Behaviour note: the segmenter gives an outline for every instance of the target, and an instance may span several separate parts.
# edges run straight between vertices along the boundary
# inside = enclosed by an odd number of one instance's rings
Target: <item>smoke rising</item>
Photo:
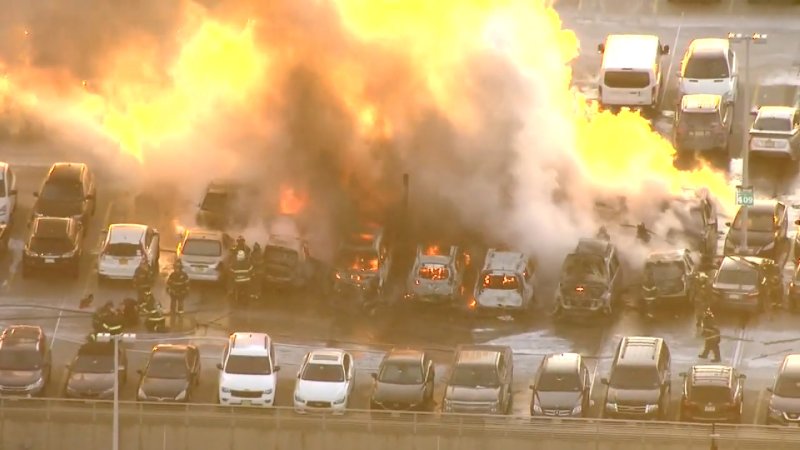
[[[37,92],[38,101],[25,106],[46,124],[50,139],[84,147],[141,190],[168,188],[193,205],[211,178],[236,178],[257,186],[262,196],[249,210],[275,211],[281,185],[290,185],[308,193],[310,201],[304,215],[321,241],[325,241],[354,214],[380,218],[401,199],[401,173],[410,173],[412,210],[423,232],[448,237],[465,230],[526,251],[544,261],[554,261],[597,228],[594,200],[626,194],[633,220],[660,221],[653,199],[668,198],[670,185],[637,172],[623,190],[613,180],[599,179],[585,162],[589,152],[615,154],[610,164],[622,157],[617,148],[606,147],[584,116],[583,98],[570,91],[570,61],[578,55],[578,43],[543,0],[486,2],[444,1],[415,15],[406,10],[417,3],[390,7],[379,2],[290,0],[239,2],[96,1],[90,9],[80,0],[52,2],[12,2],[5,10],[13,38],[0,47],[0,64],[20,91]],[[639,144],[664,153],[664,145],[656,135],[637,138]],[[181,223],[191,224],[192,210],[175,212]],[[384,25],[380,31],[354,28],[369,22]],[[22,103],[22,96],[13,90],[6,98]],[[645,124],[639,117],[618,119]]]

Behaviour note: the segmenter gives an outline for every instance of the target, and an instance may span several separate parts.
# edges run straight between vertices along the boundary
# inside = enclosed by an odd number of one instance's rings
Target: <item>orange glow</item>
[[[351,265],[351,269],[355,270],[373,272],[377,272],[379,265],[378,259],[364,259],[358,258],[358,260]]]
[[[424,249],[424,255],[429,256],[436,256],[441,254],[440,251],[440,247],[437,245],[431,245]]]
[[[584,292],[584,287],[580,286],[579,286],[575,288],[576,292]]]
[[[182,225],[178,219],[172,219],[171,224],[173,228],[175,234],[182,237],[186,230],[186,227]]]
[[[279,207],[280,213],[286,215],[297,215],[305,209],[307,202],[307,196],[303,193],[298,192],[293,188],[287,185],[283,185],[280,190]]]

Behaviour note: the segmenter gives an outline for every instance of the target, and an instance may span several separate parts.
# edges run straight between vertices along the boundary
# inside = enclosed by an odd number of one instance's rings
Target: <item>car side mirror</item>
[[[370,375],[373,379],[377,381],[377,377],[378,378],[376,373],[371,373]]]
[[[223,369],[223,365],[221,363],[217,363],[216,366],[216,367],[218,370],[222,370]]]
[[[770,393],[774,393],[774,388],[770,386],[770,387],[765,388],[767,389],[765,390]]]
[[[664,55],[668,55],[670,50],[670,46],[668,45],[663,45],[661,49],[661,54]]]
[[[800,225],[800,219],[798,219],[793,222],[797,225]]]
[[[605,47],[603,43],[599,44],[598,45],[597,47],[598,53],[604,53]]]
[[[138,374],[143,376],[144,374],[143,370],[139,369],[135,372]]]
[[[739,374],[738,378],[742,380],[746,380],[747,376],[744,374]]]
[[[687,372],[681,372],[680,371],[679,376],[684,378],[688,376]]]
[[[605,385],[609,385],[609,380],[606,378],[602,378],[601,377],[600,382]]]
[[[17,195],[18,192],[17,189],[11,189],[9,192],[10,195]]]
[[[753,107],[750,111],[750,115],[753,116],[757,116],[758,112],[758,107]]]
[[[39,193],[38,192],[34,192],[33,195],[33,196],[38,198],[39,197]]]
[[[536,385],[534,384],[530,384],[529,387],[529,389],[534,390],[536,390]]]
[[[281,366],[275,366],[273,370],[275,372],[279,372],[281,370]]]
[[[725,222],[725,226],[727,227],[731,227],[731,222]]]

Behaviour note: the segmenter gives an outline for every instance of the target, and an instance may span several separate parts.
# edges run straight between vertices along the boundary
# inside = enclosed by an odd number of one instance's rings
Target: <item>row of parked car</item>
[[[606,418],[645,420],[661,420],[667,417],[673,383],[670,349],[663,338],[629,336],[621,339],[616,349],[609,376],[600,380],[607,387],[601,415]],[[456,350],[441,402],[442,413],[511,414],[514,367],[513,353],[509,347],[496,345],[464,345]],[[220,359],[217,398],[220,405],[269,407],[274,405],[277,391],[277,374],[282,368],[277,364],[273,340],[265,333],[238,332],[231,334]],[[370,400],[370,409],[400,411],[431,411],[438,402],[434,397],[435,366],[428,352],[412,349],[388,351],[375,374]],[[581,355],[574,353],[548,354],[541,363],[530,386],[533,393],[530,408],[531,416],[587,418],[592,400],[593,376]],[[297,372],[293,395],[294,410],[299,413],[318,411],[342,414],[349,408],[355,386],[356,370],[353,356],[346,350],[327,348],[312,351],[305,355]],[[701,364],[680,375],[680,420],[718,422],[738,422],[742,416],[745,376],[732,367],[718,364]],[[28,397],[42,395],[51,379],[51,360],[44,333],[39,326],[13,325],[0,334],[0,396]],[[190,402],[200,381],[201,361],[199,349],[192,345],[159,344],[154,347],[143,369],[138,371],[137,400],[150,402]],[[115,376],[123,386],[128,379],[129,366],[125,348],[118,346],[119,368],[114,367],[114,343],[90,342],[81,346],[70,365],[63,390],[66,397],[88,399],[111,399],[114,394]],[[774,385],[768,389],[771,395],[765,419],[769,424],[800,424],[800,353],[785,356],[779,368]]]

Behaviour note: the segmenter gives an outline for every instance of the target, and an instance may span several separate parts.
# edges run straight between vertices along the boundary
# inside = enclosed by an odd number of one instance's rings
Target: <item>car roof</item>
[[[682,261],[687,251],[688,250],[683,249],[678,250],[665,251],[657,252],[653,252],[648,255],[646,262],[650,263],[667,262]]]
[[[729,386],[733,372],[733,368],[729,366],[719,365],[696,365],[691,368],[690,375],[690,380],[691,385],[696,386],[700,385],[707,386]]]
[[[603,67],[611,70],[618,69],[649,69],[655,64],[656,58],[660,50],[658,37],[654,35],[624,34],[613,34],[607,36],[605,43],[605,49],[602,62]]]
[[[158,344],[152,348],[152,352],[153,354],[157,353],[162,354],[171,354],[175,355],[184,354],[191,348],[193,347],[192,345],[178,344]]]
[[[781,373],[786,372],[791,372],[796,375],[800,375],[800,354],[795,353],[795,354],[786,355],[783,361],[781,368]]]
[[[312,350],[308,355],[308,362],[312,363],[321,364],[339,365],[343,363],[344,356],[346,352],[340,349],[331,349],[322,349]]]
[[[606,240],[590,238],[581,238],[576,247],[574,252],[575,254],[594,255],[606,257],[611,252],[612,248],[611,244]]]
[[[86,164],[82,163],[64,162],[57,162],[51,166],[50,170],[47,177],[47,181],[59,181],[80,182],[81,174],[86,168]]]
[[[109,243],[140,243],[143,239],[149,226],[138,224],[129,224],[113,224],[108,227]]]
[[[793,107],[785,106],[763,106],[758,109],[757,118],[775,118],[780,119],[791,120],[797,109]]]
[[[386,354],[384,358],[384,362],[421,362],[425,354],[425,352],[421,350],[411,349],[393,349]]]
[[[642,336],[627,336],[622,338],[621,342],[620,353],[617,359],[617,364],[628,366],[649,366],[657,361],[658,353],[660,346],[663,342],[663,338]]]
[[[89,342],[82,345],[78,350],[77,354],[78,356],[91,355],[113,355],[114,350],[114,346],[113,342]]]
[[[682,97],[681,102],[681,110],[685,112],[714,112],[718,110],[722,102],[722,98],[721,95],[704,94],[690,94]]]
[[[41,327],[32,325],[10,325],[5,329],[0,337],[4,343],[11,343],[15,344],[22,343],[38,343],[39,339],[43,336],[43,331]]]
[[[730,46],[730,42],[726,39],[720,38],[699,38],[693,40],[690,44],[689,50],[692,55],[715,55],[721,53],[727,52]]]
[[[458,347],[456,354],[456,364],[494,364],[503,353],[508,351],[508,346],[490,345],[463,345]]]
[[[526,255],[520,252],[506,251],[502,251],[495,249],[490,249],[487,254],[484,265],[484,270],[489,271],[517,271],[526,266],[527,260]]]
[[[229,336],[230,348],[230,354],[243,355],[260,356],[269,350],[271,343],[271,339],[269,335],[265,333],[251,332],[235,332]]]
[[[220,231],[197,228],[193,228],[191,229],[186,229],[184,233],[186,239],[196,239],[209,240],[222,241],[223,239],[224,233]]]
[[[48,217],[38,217],[34,219],[33,234],[38,237],[63,237],[69,235],[69,229],[72,219],[70,218]]]
[[[577,353],[561,353],[559,354],[550,354],[545,357],[543,365],[543,370],[549,372],[570,372],[577,371],[580,365],[581,355]]]

